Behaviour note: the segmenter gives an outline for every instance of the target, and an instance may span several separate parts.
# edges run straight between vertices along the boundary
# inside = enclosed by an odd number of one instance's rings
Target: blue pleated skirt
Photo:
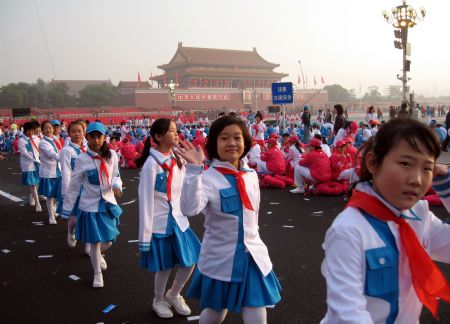
[[[39,178],[38,171],[25,171],[22,173],[22,177],[21,184],[29,186],[38,185],[40,180]]]
[[[106,210],[105,212],[88,212],[78,209],[77,214],[77,223],[75,231],[76,240],[86,243],[109,242],[113,241],[120,233],[117,227],[119,223],[119,218],[122,213],[122,209],[117,205],[107,203]]]
[[[197,263],[200,250],[200,241],[190,227],[183,233],[176,223],[173,227],[173,235],[162,238],[158,238],[153,235],[150,244],[150,251],[146,252],[141,252],[141,267],[147,269],[151,272],[158,272],[167,269],[171,269],[178,265],[181,267],[189,267]]]
[[[247,257],[242,282],[229,282],[213,279],[201,273],[198,268],[196,269],[186,295],[191,298],[200,299],[200,305],[201,309],[210,308],[219,311],[226,309],[235,313],[240,313],[242,307],[263,307],[277,304],[281,299],[280,293],[281,287],[274,272],[272,270],[265,278],[249,253],[246,253]]]
[[[54,178],[41,178],[39,179],[39,183],[38,194],[48,198],[57,198],[59,189],[60,189],[61,183],[61,177],[56,177]]]

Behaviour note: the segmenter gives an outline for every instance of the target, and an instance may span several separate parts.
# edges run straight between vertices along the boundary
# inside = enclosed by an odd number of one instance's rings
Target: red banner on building
[[[231,95],[229,94],[176,94],[176,101],[226,101],[231,100]]]

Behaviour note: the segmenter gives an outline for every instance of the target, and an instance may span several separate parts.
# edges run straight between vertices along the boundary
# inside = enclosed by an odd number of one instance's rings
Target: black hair
[[[251,148],[252,142],[252,138],[249,130],[243,121],[239,117],[233,116],[225,116],[215,120],[211,126],[206,144],[206,149],[208,156],[211,160],[214,158],[219,159],[217,148],[217,143],[218,137],[224,128],[231,125],[237,125],[241,129],[243,137],[244,143],[244,151],[240,158],[241,158],[247,154]]]
[[[263,116],[262,113],[261,113],[258,111],[255,116],[255,119],[257,117],[261,119],[259,120],[263,120]]]
[[[340,104],[335,104],[337,105],[334,105],[335,110],[336,109],[338,115],[340,115],[344,113],[344,109],[342,105]]]
[[[45,125],[48,124],[50,124],[52,127],[53,129],[53,126],[49,120],[47,120],[43,121],[40,125],[40,127],[43,131]]]
[[[148,157],[150,153],[149,153],[151,146],[151,142],[150,137],[154,140],[152,141],[158,145],[159,145],[156,135],[164,136],[169,130],[170,126],[173,121],[169,118],[160,118],[155,120],[150,130],[150,134],[145,141],[143,150],[141,156],[135,160],[135,162],[138,168],[142,167]],[[178,168],[181,170],[182,166],[182,162],[179,156],[173,151],[174,156],[175,156]]]
[[[31,122],[25,122],[23,125],[23,131],[25,135],[27,131],[31,129],[33,130],[37,129],[36,128],[34,123],[30,121]]]
[[[99,155],[107,161],[109,161],[112,155],[107,143],[106,144],[106,140],[105,140],[102,145],[99,152]],[[91,136],[95,134],[101,135],[105,136],[103,134],[98,131],[93,131],[89,133],[88,132],[87,137]]]
[[[81,126],[82,130],[84,130],[84,126],[82,122],[78,120],[74,120],[76,121],[72,121],[69,125],[67,131],[69,134],[71,129],[71,128],[76,125],[77,125]]]
[[[436,134],[427,126],[421,122],[413,119],[402,119],[396,118],[388,122],[380,128],[376,135],[370,138],[359,150],[362,154],[361,159],[361,168],[360,177],[361,181],[368,181],[373,179],[372,175],[369,171],[366,164],[366,158],[368,153],[372,151],[375,156],[375,162],[379,167],[387,154],[398,145],[399,142],[403,140],[407,142],[414,150],[421,152],[419,148],[419,143],[423,144],[428,153],[434,156],[436,161],[440,154],[440,145]]]

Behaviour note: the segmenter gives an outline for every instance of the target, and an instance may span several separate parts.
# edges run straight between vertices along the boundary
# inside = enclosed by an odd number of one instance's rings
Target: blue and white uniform
[[[61,173],[59,162],[59,151],[54,141],[55,141],[53,137],[44,136],[39,145],[40,157],[41,164],[39,168],[39,178],[40,176],[39,184],[38,193],[46,197],[52,198],[56,198],[59,190],[59,184]]]
[[[217,311],[228,309],[234,312],[240,312],[242,307],[262,307],[278,303],[281,298],[279,292],[281,288],[273,270],[267,247],[260,238],[258,230],[258,214],[260,202],[260,192],[257,174],[244,161],[240,161],[241,165],[240,171],[247,171],[242,176],[244,180],[248,196],[254,211],[244,208],[238,191],[235,177],[231,175],[224,175],[214,168],[219,167],[237,171],[230,163],[214,159],[209,169],[203,173],[203,167],[188,164],[181,197],[181,211],[188,216],[196,215],[201,212],[205,217],[205,231],[202,243],[198,265],[187,295],[196,298],[200,298],[201,308],[211,308]]]
[[[189,221],[182,213],[180,209],[180,198],[185,172],[185,166],[180,170],[175,163],[173,170],[171,193],[171,201],[168,200],[167,190],[168,178],[168,172],[161,167],[164,163],[169,168],[176,157],[172,155],[166,156],[152,147],[150,153],[140,173],[139,194],[139,249],[141,253],[141,267],[145,268],[152,272],[158,272],[166,269],[170,269],[178,265],[182,267],[189,267],[197,263],[200,249],[200,243],[197,237],[189,226]]]
[[[33,186],[39,184],[39,166],[40,162],[39,155],[38,144],[35,140],[34,144],[32,143],[32,139],[24,135],[19,139],[20,164],[22,172],[22,179],[21,183],[25,185]]]
[[[68,189],[64,198],[63,211],[62,216],[67,218],[71,215],[79,195],[79,202],[77,214],[77,224],[75,234],[77,240],[86,243],[109,242],[114,240],[119,234],[117,227],[122,210],[118,205],[114,196],[113,189],[117,188],[122,190],[122,183],[118,168],[118,158],[115,152],[110,149],[111,157],[109,161],[105,161],[108,174],[108,180],[100,168],[101,161],[95,158],[98,154],[88,149],[86,153],[79,155],[76,161],[74,169],[72,173]],[[82,186],[83,190],[79,193]]]
[[[82,154],[83,151],[85,151],[85,147],[81,148],[79,145],[69,142],[69,144],[62,149],[60,154],[61,176],[61,185],[60,190],[58,196],[58,207],[57,212],[62,215],[62,210],[64,197],[68,191],[69,185],[71,179],[72,173],[75,167],[75,163],[78,156]],[[72,210],[72,215],[76,215],[76,211],[78,204],[76,204],[73,211]],[[61,216],[64,218],[66,216]]]
[[[389,323],[406,324],[417,323],[423,306],[415,293],[407,257],[403,250],[398,227],[393,221],[383,222],[353,207],[348,207],[336,218],[326,235],[324,244],[325,258],[322,264],[322,273],[327,283],[327,300],[328,310],[321,324],[336,323]],[[409,210],[400,211],[392,206],[374,191],[368,182],[357,184],[356,189],[377,198],[397,216],[406,218],[421,243],[432,259],[450,264],[450,226],[444,223],[429,210],[428,202],[421,200]],[[450,201],[450,175],[435,180],[433,185],[448,209]]]

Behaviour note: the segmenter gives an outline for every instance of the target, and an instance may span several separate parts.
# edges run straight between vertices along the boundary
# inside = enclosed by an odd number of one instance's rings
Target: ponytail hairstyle
[[[304,151],[300,143],[300,141],[296,141],[294,145],[295,145],[296,149],[300,152],[298,153],[303,153]]]
[[[368,152],[373,152],[375,158],[375,162],[377,166],[381,165],[386,155],[398,145],[400,141],[404,140],[416,151],[421,152],[419,148],[419,142],[423,145],[428,153],[434,156],[436,161],[440,154],[440,146],[439,141],[435,133],[423,123],[413,119],[401,119],[397,118],[389,121],[379,129],[375,136],[371,137],[359,150],[357,154],[362,153],[361,158],[360,181],[371,181],[374,177],[369,171],[366,164],[366,160]]]
[[[159,143],[155,135],[164,136],[168,132],[172,122],[174,122],[169,118],[160,118],[155,120],[152,125],[150,130],[150,134],[145,141],[143,151],[141,157],[135,160],[137,167],[140,168],[144,164],[150,153],[149,153],[151,146],[151,138],[158,147]],[[175,157],[178,168],[181,170],[183,163],[180,158],[178,154],[172,151]]]
[[[111,157],[111,152],[106,141],[107,140],[105,140],[102,145],[99,152],[99,155],[107,161],[109,162],[109,161]]]

